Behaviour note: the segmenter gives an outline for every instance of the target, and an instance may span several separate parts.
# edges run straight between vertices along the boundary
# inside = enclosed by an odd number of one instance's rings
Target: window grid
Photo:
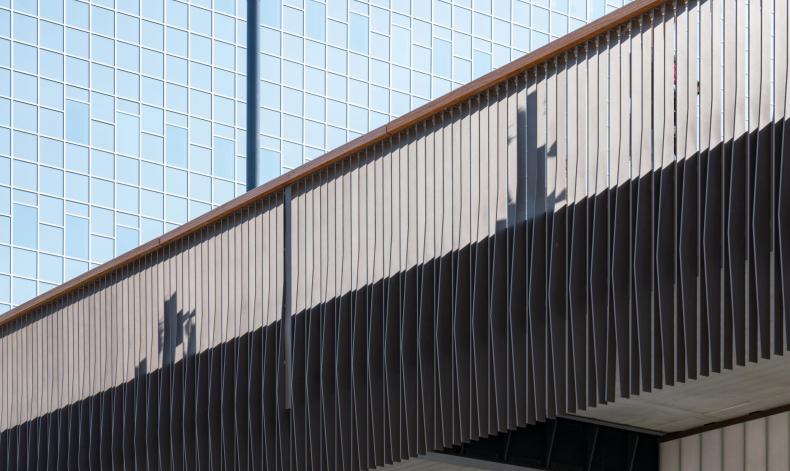
[[[245,2],[216,1],[214,8],[201,1],[119,2],[115,9],[111,2],[66,0],[63,11],[52,14],[41,7],[30,9],[0,1],[0,118],[0,220],[0,312],[5,310],[174,227],[243,192],[245,187],[244,138],[246,123],[246,37]],[[172,162],[164,137],[169,128],[185,130],[184,162]],[[188,131],[207,128],[208,142],[194,142]],[[187,40],[186,48],[172,50],[168,33]],[[216,48],[231,50],[230,61],[220,61]],[[209,165],[193,165],[192,156],[208,157]],[[199,55],[198,46],[207,44],[208,54]],[[201,114],[197,95],[208,105]],[[151,4],[159,14],[149,16]],[[220,163],[219,149],[227,156]],[[220,106],[232,111],[221,114]],[[122,31],[123,24],[135,25]]]
[[[246,96],[246,0],[64,0],[62,4],[39,0],[0,0],[0,313],[245,191]],[[590,0],[582,3],[571,0],[370,0],[283,0],[261,3],[260,33],[259,182],[266,181],[453,89],[619,6],[619,0]]]
[[[259,181],[265,181],[375,128],[502,65],[622,5],[622,0],[576,2],[565,0],[500,1],[482,0],[464,0],[421,2],[374,0],[367,4],[356,1],[300,0],[271,5],[261,10],[260,25],[261,49],[260,112],[261,130],[260,134]],[[398,57],[401,48],[385,40],[387,36],[408,41],[407,62]],[[352,30],[354,20],[369,24],[367,37],[360,41]],[[356,102],[349,96],[361,87],[367,89],[363,100]],[[285,94],[301,97],[296,107],[289,107]],[[362,72],[351,70],[351,59],[363,63]],[[308,47],[320,51],[315,57],[308,57]],[[583,14],[568,9],[582,5]],[[539,22],[541,15],[533,12],[545,12],[545,22]],[[503,36],[499,33],[505,26],[509,32]],[[286,48],[286,43],[300,45]],[[289,75],[287,68],[297,72]],[[386,69],[384,75],[376,69]]]

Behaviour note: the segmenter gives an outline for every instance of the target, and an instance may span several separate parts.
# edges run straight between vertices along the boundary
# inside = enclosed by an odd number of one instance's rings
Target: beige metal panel
[[[739,36],[737,26],[738,13],[736,9],[738,2],[723,0],[723,7],[724,12],[723,17],[724,40],[723,43],[723,93],[724,101],[723,112],[724,116],[723,121],[723,132],[725,142],[732,140],[736,134],[735,123],[735,117],[737,101],[737,95],[736,91],[739,82],[736,67]]]
[[[547,63],[538,68],[536,97],[537,95],[536,134],[536,143],[537,153],[536,160],[538,161],[537,170],[536,200],[547,199],[548,191],[548,159],[550,147],[552,143],[548,142],[549,112],[547,108],[549,97],[548,86],[550,74]],[[537,204],[535,216],[538,217],[546,213],[546,200]]]
[[[659,454],[659,471],[675,471],[680,469],[680,440],[672,440],[674,441],[665,442],[660,445]]]
[[[473,217],[472,206],[472,187],[477,176],[472,170],[475,152],[473,139],[477,138],[472,117],[472,107],[470,102],[461,106],[459,111],[461,115],[459,119],[460,123],[459,133],[460,145],[460,153],[457,164],[460,175],[460,185],[457,190],[459,206],[456,211],[457,217],[456,221],[458,234],[458,249],[469,247],[473,237],[471,221]],[[429,141],[432,131],[426,129]],[[430,198],[431,194],[426,192],[426,197]],[[430,224],[427,229],[432,233]],[[428,213],[433,213],[430,208]]]
[[[602,185],[603,190],[614,187],[618,184],[618,172],[620,156],[622,152],[622,115],[621,117],[623,86],[622,81],[623,57],[628,57],[628,53],[621,51],[624,47],[621,37],[621,32],[619,28],[609,37],[609,69],[608,86],[609,108],[608,125],[609,133],[608,140],[610,149],[607,162],[606,180]]]
[[[618,134],[619,139],[613,143],[618,146],[617,158],[611,161],[613,173],[610,177],[613,186],[619,187],[626,183],[631,177],[632,168],[631,143],[631,137],[628,131],[634,117],[631,114],[631,88],[632,84],[631,65],[637,63],[631,59],[635,49],[631,35],[631,23],[620,28],[619,66],[610,70],[612,74],[619,72],[619,78],[618,87],[612,89],[617,91],[619,98],[617,102],[618,109],[616,115],[612,114],[610,126],[620,128]]]
[[[426,218],[427,204],[429,198],[427,191],[426,171],[427,163],[426,151],[427,131],[423,123],[416,128],[417,140],[415,144],[415,149],[414,160],[410,163],[413,167],[414,183],[413,191],[415,218],[416,222],[415,235],[415,241],[416,247],[414,257],[417,266],[422,266],[427,259],[425,257],[426,251],[426,247],[431,239],[426,236],[430,220]],[[365,243],[361,244],[363,252],[367,251]],[[367,284],[368,280],[366,279],[364,284],[358,286],[363,286]],[[466,146],[466,154],[468,157],[468,146]],[[366,234],[361,234],[362,239],[366,237]]]
[[[519,180],[519,164],[518,145],[520,133],[518,126],[520,109],[519,92],[524,89],[519,84],[519,78],[508,81],[507,86],[508,93],[507,97],[506,126],[507,180],[508,221],[510,227],[523,220],[523,208],[519,213],[519,199],[518,194],[520,185],[524,185]]]
[[[195,334],[196,352],[203,352],[208,346],[208,342],[207,335],[209,331],[208,323],[209,323],[207,295],[208,289],[207,283],[208,269],[207,257],[205,257],[206,249],[206,242],[203,236],[204,230],[194,238],[194,247],[190,256],[191,260],[190,270],[195,270],[192,272],[193,282],[192,284],[194,292],[193,297],[195,309],[194,326]],[[258,289],[253,289],[253,295],[257,294]]]
[[[587,114],[586,109],[586,80],[579,80],[580,75],[586,77],[586,61],[578,59],[583,50],[579,48],[569,52],[566,80],[567,110],[567,158],[567,204],[571,205],[580,202],[586,195],[586,173],[587,163],[586,146],[587,142],[586,129]]]
[[[725,49],[725,58],[735,56],[735,62],[730,68],[735,74],[732,96],[735,102],[734,117],[734,129],[733,138],[742,136],[747,129],[747,115],[749,111],[746,105],[747,89],[748,81],[746,76],[747,66],[747,53],[746,32],[748,15],[746,2],[727,2],[732,11],[729,24],[725,21],[725,27],[731,30],[735,37],[731,40],[729,52]],[[735,3],[734,7],[729,4]],[[728,36],[725,40],[731,38]]]
[[[722,471],[723,448],[722,450],[723,432],[721,429],[717,429],[701,433],[701,471]]]
[[[499,179],[499,161],[500,155],[498,151],[498,90],[497,87],[487,90],[486,97],[486,102],[487,106],[485,115],[486,119],[482,123],[481,132],[485,133],[486,150],[484,148],[487,169],[486,173],[487,177],[486,190],[487,207],[486,212],[487,218],[483,219],[484,223],[483,230],[485,231],[483,235],[487,236],[494,233],[499,217],[498,197]]]
[[[508,187],[508,170],[509,166],[508,153],[508,97],[509,93],[508,88],[508,83],[506,82],[497,86],[496,121],[495,134],[497,139],[496,144],[497,168],[497,188],[496,199],[497,203],[496,222],[496,228],[502,230],[506,228],[508,217]]]
[[[495,168],[492,161],[490,141],[492,137],[489,131],[490,128],[489,123],[491,119],[490,100],[490,89],[479,98],[479,125],[478,129],[479,137],[479,206],[477,216],[477,241],[483,241],[489,233],[489,229],[494,216],[491,206],[491,183],[492,179],[491,175]]]
[[[628,59],[628,83],[627,98],[626,103],[629,108],[627,114],[622,115],[630,117],[624,124],[630,127],[630,138],[628,144],[628,153],[630,161],[629,171],[635,177],[644,176],[647,167],[643,161],[643,148],[645,128],[644,124],[650,125],[643,122],[643,113],[644,99],[649,88],[645,88],[646,79],[643,75],[645,64],[650,64],[649,56],[643,57],[649,48],[643,48],[643,43],[648,40],[642,32],[642,17],[629,23],[629,37],[630,55]],[[649,159],[649,154],[644,157]]]
[[[465,193],[461,192],[464,185],[464,177],[466,173],[463,168],[464,162],[464,132],[463,125],[464,119],[463,112],[460,106],[454,108],[450,111],[452,116],[451,135],[451,145],[450,143],[451,154],[454,158],[451,164],[451,192],[452,196],[451,205],[451,235],[452,247],[455,249],[462,246],[461,241],[463,237],[464,228],[461,223],[463,216],[463,200]]]
[[[546,154],[546,211],[550,213],[557,210],[560,203],[558,197],[560,189],[558,185],[559,179],[559,147],[565,145],[559,143],[561,133],[566,130],[560,127],[560,119],[564,119],[565,112],[561,108],[561,104],[557,90],[563,88],[558,85],[558,78],[562,73],[562,68],[556,59],[547,64],[546,95],[546,140],[545,144]],[[547,228],[550,233],[552,228]]]
[[[436,225],[436,209],[437,203],[435,198],[433,197],[436,193],[436,176],[435,133],[428,131],[432,128],[431,123],[426,123],[424,130],[425,135],[424,140],[424,157],[423,166],[425,177],[424,192],[425,230],[424,234],[425,242],[424,249],[422,253],[424,260],[431,260],[437,252],[436,242],[437,238]],[[377,187],[374,185],[370,187],[370,191],[377,194]],[[466,127],[469,128],[469,119],[467,116],[466,121]],[[376,215],[371,215],[371,219],[375,219]],[[469,240],[469,234],[467,233],[466,239]],[[470,148],[467,152],[471,152]]]
[[[407,234],[407,211],[405,203],[408,191],[406,187],[407,176],[406,171],[406,163],[407,157],[405,147],[407,136],[403,132],[392,138],[397,150],[393,151],[392,158],[392,164],[390,173],[392,185],[391,212],[392,236],[390,266],[386,275],[391,276],[398,274],[405,269]],[[447,157],[446,166],[451,173],[452,137],[452,121],[445,129],[445,146],[443,150]],[[452,191],[447,196],[447,204],[450,209],[447,212],[448,219],[452,217]],[[448,232],[452,237],[452,220],[447,223]],[[447,177],[450,182],[449,188],[452,188],[450,172]],[[452,238],[447,245],[452,248]],[[393,293],[394,297],[400,294]]]
[[[383,222],[382,220],[384,203],[382,190],[383,184],[383,155],[385,150],[383,145],[376,145],[372,151],[376,157],[370,164],[369,181],[369,188],[371,188],[371,193],[368,198],[370,201],[369,219],[372,229],[371,235],[372,249],[372,255],[370,258],[370,264],[371,281],[383,278]],[[319,195],[314,195],[314,205],[320,208]],[[432,146],[428,148],[429,156],[433,155]],[[432,145],[432,140],[428,142]]]
[[[610,81],[616,77],[610,76],[610,72],[619,62],[618,42],[611,39],[611,34],[597,39],[588,46],[588,55],[587,59],[589,83],[589,110],[596,110],[589,114],[590,151],[594,153],[594,158],[590,159],[591,191],[591,196],[600,194],[608,188],[610,151],[608,134],[615,131],[613,126],[609,126],[611,105],[610,99],[613,95]]]
[[[766,417],[767,425],[766,433],[767,435],[767,471],[777,471],[790,469],[790,413],[785,412],[778,414]]]
[[[364,246],[365,254],[364,270],[366,283],[370,284],[375,280],[377,221],[376,214],[376,198],[378,193],[376,183],[376,162],[378,154],[378,148],[365,150],[365,161],[362,186],[363,186],[365,195],[363,204],[365,223],[363,227],[367,227]],[[427,142],[424,142],[423,157],[423,162],[427,162]],[[316,236],[312,225],[308,225],[308,231],[314,239]],[[313,207],[316,196],[314,192],[310,197],[311,207]],[[309,304],[313,306],[313,301],[314,297],[310,297]],[[312,260],[315,256],[309,253],[308,255]],[[310,217],[311,221],[314,217],[311,213]],[[426,240],[433,241],[432,237]]]
[[[249,208],[241,212],[241,221],[238,228],[236,254],[237,270],[236,279],[239,313],[239,335],[244,335],[252,330],[251,313],[252,308],[250,283],[251,279],[251,268],[250,259],[253,255],[250,249],[250,229],[251,223],[250,212]],[[189,265],[189,255],[190,251],[182,255],[182,263],[181,268],[184,272],[184,279],[189,281],[190,277],[187,273]],[[194,310],[194,304],[191,299],[188,299],[186,314],[190,315]],[[187,320],[185,327],[185,339],[187,330],[191,321]],[[181,287],[190,294],[187,285]],[[188,345],[184,345],[186,350]]]
[[[764,418],[745,422],[744,427],[745,468],[748,470],[762,470],[766,469],[767,461],[767,439],[766,428],[767,422]]]
[[[660,447],[660,465],[662,470],[724,470],[728,471],[785,470],[790,466],[790,455],[788,451],[790,439],[790,413],[786,412],[741,423],[662,443]],[[675,455],[680,448],[680,461]]]
[[[673,102],[675,86],[675,54],[673,45],[675,33],[675,22],[673,16],[673,5],[665,7],[664,18],[654,33],[656,52],[663,51],[663,56],[656,59],[656,68],[661,79],[660,93],[657,89],[657,107],[662,116],[660,122],[664,124],[661,133],[661,147],[662,151],[659,155],[662,167],[667,167],[675,161],[674,139],[675,125],[673,117],[674,106]]]
[[[349,278],[348,278],[350,289],[354,290],[362,285],[359,278],[361,255],[361,234],[363,227],[361,219],[361,189],[360,182],[362,170],[359,156],[354,156],[350,161],[350,167],[348,173],[348,185],[347,187],[348,197],[347,201],[350,212],[348,219],[350,226],[346,229],[349,236],[350,263],[349,270]],[[416,160],[416,143],[411,142],[409,152],[412,159]],[[413,177],[416,179],[416,175],[409,175]],[[416,245],[414,250],[416,253]]]
[[[556,157],[554,192],[555,196],[554,207],[555,212],[567,206],[569,189],[568,180],[568,162],[569,156],[568,145],[569,122],[573,116],[568,114],[568,65],[567,56],[559,60],[556,82]]]
[[[361,203],[362,233],[360,243],[362,253],[360,266],[362,281],[365,286],[373,282],[373,267],[375,260],[375,239],[376,235],[375,220],[375,167],[374,162],[376,149],[367,149],[359,161],[363,162],[360,169],[360,183],[363,199]],[[423,166],[426,159],[425,140],[422,141],[422,157]],[[307,225],[309,237],[315,237],[312,225]],[[315,194],[311,192],[310,199],[310,207],[312,207]],[[311,277],[314,277],[312,267],[309,272]],[[308,252],[307,257],[312,260],[312,255]],[[312,297],[308,301],[312,306]]]
[[[745,471],[745,428],[744,424],[737,424],[723,428],[723,453],[724,471]]]
[[[321,191],[322,217],[321,229],[322,233],[322,254],[323,262],[322,277],[324,281],[321,302],[325,303],[331,299],[331,293],[335,292],[338,281],[339,264],[336,257],[338,243],[336,239],[336,225],[338,214],[336,210],[336,193],[337,179],[330,177],[336,170],[336,166],[327,170],[327,177]],[[394,230],[391,224],[391,206],[392,196],[386,200],[389,204],[385,206],[383,215],[385,222],[385,232],[389,229],[390,237]],[[278,287],[275,280],[271,288],[271,307],[273,311],[277,309],[279,305],[276,301]],[[270,231],[273,237],[278,237],[278,218],[272,217]],[[276,251],[272,251],[272,274],[279,273],[277,261],[279,257]],[[392,155],[385,156],[386,170],[391,173]],[[391,189],[391,180],[385,178],[385,191]],[[390,269],[387,264],[385,270]],[[389,219],[389,226],[386,225]]]
[[[473,244],[482,240],[482,234],[479,228],[480,216],[481,208],[483,204],[483,195],[481,181],[484,170],[481,158],[483,154],[481,150],[481,141],[482,137],[485,133],[480,133],[481,119],[481,112],[480,97],[470,100],[469,137],[470,145],[470,166],[469,213],[469,219],[470,243]]]
[[[341,253],[343,269],[342,270],[342,283],[339,293],[349,293],[352,288],[352,280],[354,264],[357,258],[354,252],[355,244],[355,239],[354,234],[356,226],[354,224],[356,208],[353,203],[352,194],[352,174],[353,162],[346,162],[342,168],[342,184],[341,191],[342,197],[339,208],[342,212],[342,218],[338,219],[342,223],[340,235],[342,239],[342,249]],[[404,145],[401,149],[402,166],[408,164],[408,156],[411,150]],[[401,179],[401,185],[404,186],[408,183],[408,175],[404,174]]]
[[[677,149],[678,159],[685,159],[690,146],[688,129],[689,125],[690,109],[689,82],[693,79],[690,70],[690,52],[688,47],[678,47],[676,53],[676,83],[677,105]],[[689,7],[685,4],[676,5],[676,31],[678,44],[688,44],[689,39]]]
[[[680,438],[680,468],[684,471],[699,471],[701,468],[701,438],[698,434],[693,436]]]

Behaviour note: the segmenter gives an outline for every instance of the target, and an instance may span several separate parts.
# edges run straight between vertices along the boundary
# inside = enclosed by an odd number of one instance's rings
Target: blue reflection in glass
[[[13,204],[13,217],[14,221],[13,230],[13,243],[17,246],[36,249],[38,240],[37,235],[37,223],[38,213],[37,208],[20,204]]]
[[[66,217],[66,255],[86,259],[88,258],[88,220],[80,217],[68,215]]]
[[[354,13],[350,14],[349,29],[349,48],[354,51],[362,53],[368,53],[368,44],[369,22],[368,18]]]
[[[166,135],[165,139],[166,143],[166,160],[168,164],[175,165],[183,167],[187,167],[187,130],[183,128],[168,125],[166,129]]]
[[[321,41],[325,40],[326,32],[325,23],[326,14],[325,5],[314,0],[307,0],[306,11],[307,36]]]
[[[83,144],[88,144],[89,140],[89,108],[87,104],[69,100],[66,101],[66,139]]]

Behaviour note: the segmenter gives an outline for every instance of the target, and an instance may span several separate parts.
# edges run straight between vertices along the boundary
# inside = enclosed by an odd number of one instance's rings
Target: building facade
[[[403,462],[405,469],[445,469],[460,462],[499,469],[650,470],[776,470],[790,467],[790,206],[790,128],[785,117],[790,113],[790,3],[730,0],[638,0],[560,39],[259,187],[0,316],[0,461],[4,469],[371,469]],[[437,465],[432,452],[455,454]]]
[[[89,3],[76,0],[53,1],[17,0],[0,5],[0,121],[0,213],[0,301],[3,309],[18,304],[175,227],[244,191],[244,145],[245,126],[246,2],[230,0],[182,2],[167,0],[96,1]]]
[[[65,1],[5,0],[0,3],[0,311],[4,311],[172,229],[245,191],[247,142],[247,0],[128,0]],[[615,7],[617,3],[552,1],[415,2],[302,1],[260,1],[258,180],[259,184],[521,55]]]

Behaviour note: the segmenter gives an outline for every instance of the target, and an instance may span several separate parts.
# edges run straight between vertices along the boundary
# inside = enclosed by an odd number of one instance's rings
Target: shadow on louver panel
[[[662,164],[647,167],[646,136],[626,133],[647,125],[649,105],[643,88],[638,117],[631,90],[648,85],[645,22],[642,28],[620,28],[580,55],[599,84],[591,85],[587,102],[613,122],[594,130],[598,143],[586,153],[589,177],[599,177],[582,197],[568,193],[573,170],[583,159],[568,148],[567,96],[570,56],[559,57],[387,140],[368,153],[342,161],[290,189],[300,196],[310,194],[316,237],[329,253],[314,253],[320,294],[294,315],[292,331],[270,318],[246,330],[238,319],[244,273],[240,229],[248,222],[239,211],[204,234],[213,264],[195,270],[218,309],[181,308],[192,295],[183,286],[185,241],[172,244],[148,261],[145,289],[130,298],[164,301],[149,318],[152,345],[127,382],[104,390],[97,371],[87,371],[88,397],[34,414],[17,407],[0,439],[0,462],[8,468],[102,468],[109,464],[139,468],[366,469],[473,440],[481,441],[461,449],[503,461],[537,447],[546,454],[532,465],[584,466],[569,457],[587,456],[589,465],[609,452],[595,444],[611,432],[548,419],[681,382],[784,351],[787,319],[785,298],[790,294],[789,179],[784,157],[789,138],[786,124],[751,120],[752,129],[722,143],[714,136],[697,149],[693,101],[709,92],[709,83],[694,84],[695,51],[678,53],[680,80],[664,83],[669,102],[664,130]],[[365,226],[354,224],[360,199],[372,205],[379,274],[358,284],[354,240]],[[256,268],[268,285],[267,312],[278,312],[293,280],[277,257]],[[69,307],[84,319],[99,319],[90,332],[100,331],[105,312],[91,307],[114,283],[104,279],[77,296]],[[668,37],[696,37],[700,1],[671,12],[680,35],[667,26]],[[430,206],[433,255],[415,259],[417,213]],[[17,322],[1,330],[14,351],[30,350],[31,322]],[[297,228],[277,218],[255,241],[280,254],[277,239]],[[209,310],[219,322],[203,348],[196,325]],[[521,447],[497,434],[536,421]],[[641,438],[618,435],[616,449],[636,454]],[[370,170],[372,184],[363,191],[353,180],[361,168]],[[32,393],[27,388],[9,380],[9,397]],[[416,171],[420,145],[431,167]],[[100,336],[91,353],[99,354],[109,340]],[[76,349],[77,363],[86,363],[86,352]],[[557,435],[585,439],[556,442]],[[44,441],[58,445],[44,452]]]
[[[442,289],[452,293],[452,287],[463,270],[452,270],[454,260],[464,259],[466,251],[482,258],[494,245],[506,247],[508,234],[531,234],[533,241],[547,229],[545,216],[527,221],[519,221],[511,232],[506,228],[455,253],[449,253],[369,286],[364,286],[295,315],[294,347],[306,352],[294,357],[299,364],[307,363],[307,368],[295,368],[294,385],[306,384],[306,393],[294,402],[294,417],[304,418],[301,430],[310,431],[310,462],[320,461],[328,467],[340,466],[341,460],[364,461],[366,467],[375,462],[376,455],[393,461],[413,455],[418,450],[405,448],[399,438],[404,436],[402,419],[393,412],[405,402],[402,398],[403,374],[422,375],[416,368],[444,348],[449,353],[448,360],[463,349],[464,338],[454,338],[452,333],[465,331],[451,321],[465,318],[450,294],[443,309],[439,309],[434,318],[415,317],[408,329],[404,328],[404,315],[421,315],[416,300],[408,310],[401,308],[405,298],[400,293],[405,280],[417,280],[417,273],[423,274],[421,287],[443,299]],[[89,460],[92,450],[103,449],[102,461],[129,463],[133,458],[120,447],[99,447],[107,437],[100,433],[80,435],[80,428],[90,431],[91,419],[99,412],[110,413],[101,405],[119,401],[133,391],[136,422],[128,435],[138,437],[142,431],[148,439],[135,441],[137,460],[147,459],[151,467],[159,466],[159,461],[175,461],[174,455],[197,456],[200,461],[241,463],[250,455],[258,462],[268,461],[275,469],[288,466],[283,462],[293,453],[303,453],[307,446],[288,448],[282,430],[292,434],[300,428],[290,429],[292,418],[282,412],[282,399],[277,394],[276,368],[280,331],[278,322],[202,352],[184,356],[173,362],[172,346],[192,343],[191,320],[196,313],[181,314],[168,305],[162,331],[163,367],[151,372],[144,362],[140,364],[132,381],[3,432],[2,439],[7,449],[28,449],[39,445],[24,438],[36,435],[51,422],[59,420],[76,440],[66,445],[69,460]],[[351,458],[363,442],[355,421],[346,415],[341,419],[349,421],[343,439],[350,441],[351,455],[340,455],[338,449],[342,407],[337,406],[336,380],[350,381],[359,377],[337,376],[339,365],[335,365],[339,336],[350,336],[352,328],[364,330],[365,350],[353,350],[354,364],[383,365],[385,369],[369,367],[362,376],[368,382],[361,398],[352,399],[370,411],[371,421],[364,423],[372,443],[365,449],[373,451],[364,458]],[[437,431],[447,422],[445,444],[457,438],[461,441],[473,439],[473,434],[461,435],[453,416],[462,413],[457,402],[438,400],[444,394],[457,398],[455,390],[461,386],[457,375],[440,388],[430,390],[431,381],[420,382],[419,393],[407,407],[414,407],[418,425],[432,419]],[[550,377],[539,367],[549,360],[545,350],[536,349],[539,312],[533,310],[529,326],[522,322],[521,332],[511,331],[510,335],[530,335],[529,369],[514,375],[523,374],[536,390],[548,392]],[[175,424],[161,419],[174,405],[184,410],[200,411],[179,419],[178,426],[188,419],[193,421],[195,435],[177,442],[161,440],[162,435],[171,434]],[[482,401],[478,391],[493,391],[493,376],[480,377],[478,370],[473,391],[470,410],[473,417],[490,419],[493,405]],[[226,389],[235,383],[246,384],[232,377],[238,374],[248,374],[251,406]],[[529,294],[535,296],[548,290],[545,279],[533,272]],[[505,279],[507,266],[480,263],[477,274],[496,272]],[[409,342],[422,362],[402,361],[404,342]],[[598,206],[609,194],[603,194],[568,207],[568,211],[574,211],[582,205]],[[337,311],[351,312],[351,300],[356,300],[357,311],[353,324],[342,321]],[[512,314],[526,320],[531,306],[515,303],[510,306]],[[480,354],[471,365],[492,371],[491,358]],[[531,259],[544,260],[543,270],[548,268],[545,251],[532,248]],[[500,341],[502,336],[486,337],[476,352],[489,352],[488,342]],[[245,436],[246,446],[227,446],[234,436]],[[487,320],[488,302],[477,307],[480,318]],[[236,352],[251,352],[252,360],[239,361]],[[515,381],[497,384],[514,394]],[[425,330],[439,342],[423,342],[421,335]],[[535,408],[548,415],[546,403],[535,403]],[[208,448],[208,453],[189,449],[200,444]],[[423,310],[429,309],[428,299],[438,299],[423,295]],[[181,386],[172,378],[192,378]],[[438,323],[441,315],[448,321],[445,329]],[[663,175],[674,175],[674,169],[668,167]],[[235,435],[235,428],[252,432]],[[584,225],[574,225],[571,231],[581,230]],[[185,332],[188,338],[183,338],[173,330]],[[490,324],[485,321],[480,329],[486,329]],[[544,246],[549,252],[558,246]],[[563,368],[563,363],[555,363],[556,368]],[[460,364],[452,368],[463,369],[465,365]],[[573,353],[563,361],[572,361]],[[445,363],[437,361],[437,369]],[[642,178],[654,178],[650,173]]]

